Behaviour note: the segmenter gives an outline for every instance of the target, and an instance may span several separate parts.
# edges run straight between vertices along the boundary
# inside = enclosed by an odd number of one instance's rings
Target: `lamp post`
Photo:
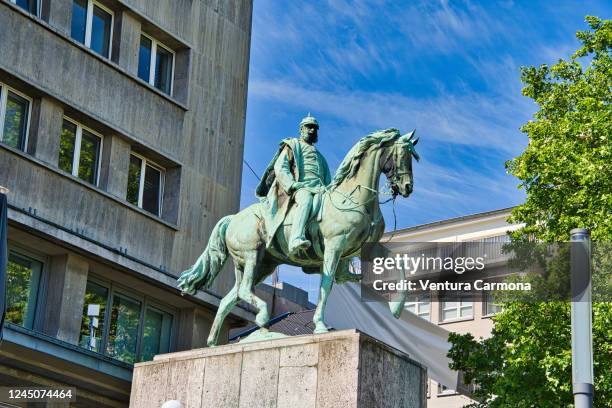
[[[592,340],[592,309],[591,286],[591,248],[589,231],[585,229],[574,229],[570,232],[571,238],[571,287],[572,295],[571,314],[572,336],[572,372],[574,403],[575,408],[593,408],[593,363]]]
[[[89,326],[90,334],[89,338],[88,349],[93,351],[96,346],[95,330],[98,326],[98,318],[100,310],[100,304],[88,304],[87,314],[89,318]]]

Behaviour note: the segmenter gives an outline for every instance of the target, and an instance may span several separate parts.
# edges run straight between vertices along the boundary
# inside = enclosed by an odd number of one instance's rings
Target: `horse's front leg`
[[[328,329],[325,323],[324,311],[328,297],[331,291],[336,270],[338,265],[339,259],[342,253],[343,240],[341,238],[325,243],[324,260],[322,268],[322,273],[319,299],[313,319],[315,326],[314,334],[328,332]]]

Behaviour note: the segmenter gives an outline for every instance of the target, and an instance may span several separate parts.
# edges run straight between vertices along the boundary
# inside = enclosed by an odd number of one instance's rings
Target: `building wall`
[[[391,242],[452,242],[475,241],[492,237],[505,236],[508,231],[518,229],[521,225],[513,225],[506,222],[510,214],[510,208],[485,213],[456,218],[410,228],[395,232],[391,238]],[[472,317],[447,321],[443,321],[441,311],[442,301],[433,295],[430,304],[430,312],[427,317],[431,322],[439,325],[446,330],[462,334],[470,333],[477,338],[489,336],[494,324],[492,317],[485,312],[485,304],[481,301],[472,301]],[[462,407],[473,401],[452,391],[439,389],[438,383],[430,379],[429,384],[427,406],[431,408],[447,408]],[[383,236],[381,241],[385,242],[387,237]]]
[[[204,346],[219,299],[233,284],[233,273],[222,272],[210,291],[200,291],[194,296],[182,297],[176,287],[176,277],[199,257],[218,218],[239,210],[251,30],[252,0],[97,0],[97,4],[113,12],[112,45],[108,59],[71,38],[72,0],[40,0],[40,10],[33,16],[8,0],[0,0],[0,84],[26,96],[30,101],[27,141],[22,151],[0,142],[0,185],[9,187],[9,248],[40,260],[44,264],[36,305],[36,318],[30,329],[45,341],[70,349],[81,363],[93,356],[68,346],[78,345],[86,284],[90,280],[104,281],[142,300],[164,306],[174,314],[171,351]],[[64,117],[78,122],[103,137],[98,182],[93,185],[59,169],[60,136]],[[165,170],[162,212],[158,217],[126,201],[130,153],[139,154]],[[174,52],[173,90],[170,96],[137,77],[141,32],[153,37]],[[43,362],[19,361],[19,352],[8,360],[14,373],[36,371],[36,379],[54,375]],[[225,337],[231,324],[241,324],[254,318],[251,310],[238,306],[224,329]],[[91,384],[78,384],[93,393],[103,382],[91,371]],[[122,391],[100,394],[121,406]],[[109,375],[127,368],[109,361]],[[17,330],[9,338],[26,338],[30,332]],[[62,384],[68,377],[54,378]],[[3,344],[0,353],[9,353]],[[27,347],[27,341],[14,347]]]
[[[175,97],[168,97],[137,78],[119,57],[109,60],[99,56],[66,35],[66,27],[52,25],[2,1],[0,5],[0,23],[3,33],[0,37],[0,79],[42,103],[42,118],[30,128],[30,147],[25,155],[3,147],[0,151],[0,183],[11,189],[10,203],[18,207],[36,209],[38,215],[73,230],[84,230],[92,239],[118,247],[126,248],[129,254],[177,274],[199,256],[216,221],[222,216],[238,210],[241,179],[252,6],[250,1],[205,2],[201,1],[131,2],[108,2],[115,7],[115,20],[123,16],[123,25],[138,31],[143,27],[154,26],[177,51],[176,71],[187,69],[186,78],[183,84],[175,80]],[[121,146],[108,163],[102,163],[102,174],[109,172],[107,184],[96,187],[78,181],[57,169],[57,155],[62,114],[81,120],[105,136],[103,152],[110,153],[114,143]],[[130,147],[155,161],[167,169],[163,212],[161,219],[136,208],[125,200],[125,185],[113,186],[111,181],[125,176],[125,169],[113,167],[114,163],[127,160]],[[230,286],[233,276],[221,275],[215,290],[221,292]],[[121,51],[138,45],[121,38],[117,48]],[[64,8],[56,12],[70,13],[70,2],[62,0]],[[180,49],[189,55],[180,62]],[[145,232],[151,239],[138,239]]]

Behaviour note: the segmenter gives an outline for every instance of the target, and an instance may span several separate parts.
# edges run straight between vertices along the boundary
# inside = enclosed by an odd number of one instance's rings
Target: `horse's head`
[[[382,160],[382,171],[386,176],[390,184],[393,195],[395,196],[399,194],[407,198],[412,192],[413,188],[413,182],[412,159],[419,160],[419,156],[416,152],[414,147],[418,142],[418,138],[414,138],[415,131],[414,130],[408,134],[399,137],[387,147],[386,152]]]

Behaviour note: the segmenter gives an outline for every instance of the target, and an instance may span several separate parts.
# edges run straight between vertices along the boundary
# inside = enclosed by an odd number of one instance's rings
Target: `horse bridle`
[[[399,193],[399,184],[401,177],[407,174],[410,174],[410,171],[402,172],[396,172],[396,163],[399,162],[399,158],[395,157],[401,154],[401,150],[405,147],[406,143],[396,142],[391,146],[390,152],[388,149],[386,160],[383,163],[380,168],[381,172],[383,172],[387,178],[390,186],[391,192],[393,197],[396,197]],[[388,166],[390,159],[392,165]]]
[[[410,172],[396,172],[395,164],[397,160],[392,160],[390,167],[388,162],[396,155],[401,154],[401,149],[407,145],[404,143],[396,142],[391,147],[392,151],[388,153],[384,161],[378,169],[387,177],[391,192],[386,194],[388,194],[392,196],[383,202],[379,202],[379,204],[384,204],[392,200],[395,201],[395,199],[399,194],[399,187],[398,185],[401,177],[406,174],[410,174]],[[351,197],[355,190],[359,188],[365,188],[372,191],[375,195],[365,203],[359,204],[352,208],[343,210],[353,210],[360,207],[365,206],[377,198],[378,194],[382,193],[381,191],[369,188],[362,185],[358,185],[347,195],[335,190],[332,190],[342,195],[346,199],[353,201]],[[335,205],[332,200],[332,205],[338,209],[341,209]]]

